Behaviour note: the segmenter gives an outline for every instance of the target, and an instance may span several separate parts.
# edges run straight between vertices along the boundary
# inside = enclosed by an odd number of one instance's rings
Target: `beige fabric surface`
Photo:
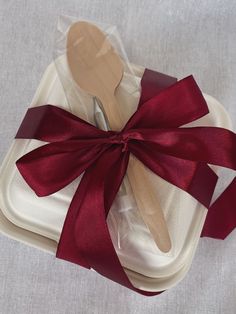
[[[231,0],[201,0],[197,1],[157,0],[93,0],[53,0],[49,1],[23,0],[8,1],[0,0],[0,162],[3,160],[43,73],[52,58],[52,46],[58,14],[67,14],[117,25],[129,58],[132,62],[167,73],[181,78],[190,74],[194,75],[203,91],[217,98],[231,114],[236,132],[236,38],[235,34],[236,24],[236,3]],[[199,314],[211,313],[236,314],[236,230],[224,241],[217,241],[209,239],[201,239],[193,264],[186,278],[176,287],[157,297],[145,298],[110,281],[93,272],[54,258],[48,254],[24,245],[0,235],[0,314],[75,314],[79,313],[114,314],[158,313]]]

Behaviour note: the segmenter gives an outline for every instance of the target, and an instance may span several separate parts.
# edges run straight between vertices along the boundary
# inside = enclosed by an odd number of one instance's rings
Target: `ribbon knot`
[[[122,145],[122,152],[124,152],[128,151],[128,144],[130,137],[130,135],[125,132],[121,131],[122,132],[112,132],[112,134],[110,138],[109,136],[109,141],[111,144],[115,144]]]

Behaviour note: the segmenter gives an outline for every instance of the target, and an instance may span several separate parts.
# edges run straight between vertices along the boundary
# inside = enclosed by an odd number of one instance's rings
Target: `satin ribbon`
[[[83,173],[82,178],[72,200],[66,217],[57,251],[57,257],[76,263],[88,268],[92,268],[104,276],[144,295],[155,295],[161,293],[144,291],[133,286],[121,265],[112,243],[106,221],[107,215],[121,184],[128,165],[130,153],[134,155],[157,175],[190,194],[202,204],[209,208],[217,180],[217,176],[206,163],[213,164],[236,170],[236,135],[232,132],[223,128],[211,127],[178,128],[209,113],[207,105],[193,77],[189,76],[151,97],[142,92],[138,109],[120,132],[100,130],[76,116],[62,109],[51,105],[47,105],[28,109],[27,113],[15,138],[33,138],[49,143],[30,152],[19,159],[16,164],[20,172],[26,181],[38,196],[48,196],[66,186]],[[226,191],[229,205],[235,198],[235,180],[231,185],[234,191]],[[224,193],[221,197],[222,212],[224,209]],[[232,211],[233,224],[235,228],[235,212]]]

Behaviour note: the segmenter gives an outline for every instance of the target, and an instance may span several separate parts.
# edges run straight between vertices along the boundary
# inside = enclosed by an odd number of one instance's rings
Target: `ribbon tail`
[[[141,290],[133,286],[123,268],[120,262],[112,242],[106,220],[109,209],[121,184],[128,165],[129,153],[121,154],[119,146],[108,151],[100,157],[94,165],[87,169],[79,186],[75,196],[72,201],[64,226],[57,252],[57,257],[62,258],[81,265],[88,268],[92,268],[102,275],[126,287],[144,295],[156,295],[161,292],[154,293]]]
[[[236,212],[234,204],[236,204],[236,177],[231,183],[216,201],[212,205],[209,209],[202,232],[201,237],[207,237],[224,240],[236,227]]]
[[[209,206],[214,192],[218,177],[214,172],[207,164],[199,162],[194,161],[186,160],[165,154],[159,152],[155,145],[148,143],[142,143],[138,145],[131,143],[130,148],[131,152],[141,161],[142,161],[145,166],[151,170],[157,175],[161,177],[170,183],[174,185],[188,193],[206,207],[208,208]]]
[[[62,259],[69,261],[73,263],[78,264],[83,267],[90,269],[90,266],[81,252],[78,250],[76,240],[74,234],[74,227],[75,223],[79,210],[83,210],[81,208],[84,197],[89,188],[89,182],[90,178],[88,174],[87,175],[88,170],[86,170],[74,195],[69,207],[64,223],[60,239],[57,248],[56,257]]]
[[[103,131],[95,127],[84,120],[61,108],[49,104],[44,106],[33,107],[28,109],[15,137],[20,138],[36,139],[41,140],[47,142],[60,142],[71,139],[75,139],[96,138],[105,136],[106,132]]]
[[[137,106],[140,106],[147,101],[158,94],[163,90],[176,83],[177,82],[177,78],[155,71],[146,68],[144,72],[141,80],[141,84],[142,92],[140,96],[139,105]]]

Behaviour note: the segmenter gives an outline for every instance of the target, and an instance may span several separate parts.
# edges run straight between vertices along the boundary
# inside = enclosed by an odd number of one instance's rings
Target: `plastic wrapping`
[[[131,186],[126,175],[123,183],[110,211],[108,218],[108,224],[114,245],[119,251],[120,256],[126,255],[129,249],[136,251],[134,255],[140,255],[139,251],[141,247],[136,246],[136,239],[143,243],[142,250],[145,249],[147,255],[157,255],[160,259],[160,265],[167,265],[173,261],[179,255],[186,243],[187,234],[195,232],[190,231],[196,209],[205,213],[205,211],[196,200],[192,199],[189,195],[160,178],[147,169],[148,178],[154,189],[164,213],[172,242],[172,247],[169,252],[164,253],[156,246],[148,228],[145,224],[139,212]],[[63,16],[59,19],[53,53],[55,65],[67,99],[70,111],[94,125],[102,129],[106,130],[110,129],[109,123],[100,101],[83,90],[79,86],[74,79],[68,64],[67,55],[67,50],[76,48],[75,46],[80,44],[81,37],[73,46],[67,47],[68,33],[73,24],[79,21],[78,19],[66,16]],[[140,81],[144,69],[143,67],[135,66],[129,62],[116,27],[111,25],[103,24],[92,21],[87,21],[100,28],[122,60],[124,68],[124,74],[121,81],[116,90],[116,97],[123,115],[125,115],[125,122],[134,113],[137,107],[140,95]],[[104,53],[105,45],[102,45],[98,53],[99,56]],[[129,268],[134,260],[124,264]],[[183,213],[183,208],[189,207],[188,212]],[[146,274],[151,276],[151,272],[147,271]],[[101,79],[98,73],[97,80]],[[141,271],[141,262],[138,262]],[[151,267],[155,268],[155,264]]]
[[[67,54],[67,49],[74,49],[74,46],[67,48],[68,33],[72,25],[79,20],[68,16],[60,16],[58,23],[53,52],[54,62],[67,99],[70,111],[99,128],[105,130],[112,130],[101,103],[99,99],[86,93],[74,80],[68,65]],[[106,38],[110,43],[122,60],[124,71],[122,79],[116,91],[117,97],[119,100],[119,105],[126,121],[136,110],[140,94],[140,78],[145,68],[133,66],[128,59],[123,46],[116,26],[99,23],[92,21],[85,21],[96,25],[104,33]],[[126,239],[127,235],[133,231],[138,226],[145,230],[146,227],[137,209],[137,205],[127,175],[126,175],[118,193],[109,217],[110,225],[116,225],[117,234],[113,239],[121,252],[122,244]],[[99,55],[103,53],[104,44],[99,51]],[[97,79],[100,79],[98,74]],[[111,233],[114,234],[114,229]]]

